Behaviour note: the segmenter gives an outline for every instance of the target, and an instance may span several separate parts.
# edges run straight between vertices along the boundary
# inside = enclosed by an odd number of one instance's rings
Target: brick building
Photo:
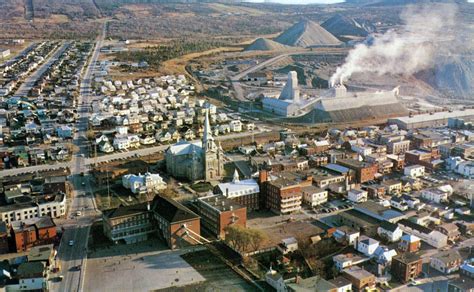
[[[156,231],[151,220],[152,215],[150,211],[150,206],[148,202],[127,206],[120,205],[119,207],[103,211],[102,215],[103,221],[103,232],[112,242],[117,243],[122,241],[128,244],[134,243],[147,240],[149,235]]]
[[[15,221],[11,223],[10,233],[14,243],[16,252],[25,251],[36,245],[46,244],[54,242],[56,240],[57,236],[56,226],[50,217],[41,217],[37,218],[34,218],[22,221]]]
[[[357,160],[351,159],[341,159],[337,161],[337,164],[341,165],[353,170],[355,173],[355,178],[357,183],[363,183],[372,180],[374,180],[376,174],[378,170],[378,166],[375,164],[371,164],[366,162],[362,162]]]
[[[201,243],[200,228],[200,217],[182,204],[172,199],[160,196],[156,196],[153,200],[151,207],[158,231],[158,233],[166,242],[168,246],[172,249],[178,248],[184,246],[193,245]]]
[[[375,288],[376,283],[375,281],[376,279],[374,275],[367,271],[357,266],[354,266],[343,270],[343,277],[344,277],[350,281],[351,281],[353,290],[356,291],[364,291],[367,289]]]
[[[298,211],[301,209],[302,197],[302,193],[300,184],[298,182],[289,180],[284,178],[280,178],[266,183],[266,191],[265,196],[266,200],[266,207],[272,211],[278,214],[286,214]]]
[[[232,200],[220,195],[213,195],[210,196],[199,198],[196,202],[197,213],[201,216],[201,221],[202,227],[209,231],[215,236],[222,239],[225,238],[225,227],[232,225],[238,225],[246,228],[247,215],[247,211],[246,207],[239,204]]]
[[[399,255],[392,258],[391,270],[391,274],[396,278],[403,283],[406,283],[415,278],[422,272],[422,259],[417,254],[411,253],[404,253]]]

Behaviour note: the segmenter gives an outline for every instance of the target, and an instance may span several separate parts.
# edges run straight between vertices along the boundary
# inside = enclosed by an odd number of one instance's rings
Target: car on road
[[[73,246],[74,244],[74,240],[70,240],[68,244],[70,245],[68,246]]]
[[[81,216],[82,215],[81,211],[76,211],[76,216]]]
[[[85,182],[84,181],[80,183],[82,184],[80,185],[85,186]]]
[[[417,286],[421,284],[421,282],[413,279],[409,282],[409,285],[413,286]]]

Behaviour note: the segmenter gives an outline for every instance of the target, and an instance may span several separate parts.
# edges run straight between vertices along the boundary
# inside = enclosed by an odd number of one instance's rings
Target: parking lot
[[[190,251],[186,249],[175,251],[165,249],[158,251],[132,253],[136,245],[130,246],[120,246],[128,248],[129,253],[120,253],[110,256],[97,254],[88,260],[84,284],[84,291],[149,291],[190,285],[200,283],[206,279],[180,256]]]

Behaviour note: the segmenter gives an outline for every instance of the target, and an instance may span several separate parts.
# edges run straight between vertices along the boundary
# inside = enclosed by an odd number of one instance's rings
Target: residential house
[[[343,270],[343,276],[346,278],[351,281],[354,291],[363,291],[366,289],[370,289],[375,288],[376,280],[374,275],[367,271],[359,267],[355,266],[351,267]]]
[[[302,187],[301,189],[303,196],[303,202],[309,206],[314,207],[322,204],[326,202],[327,202],[328,195],[328,191],[316,187],[311,185],[311,186]]]
[[[298,250],[298,242],[295,237],[290,237],[281,240],[280,244],[277,245],[277,249],[284,254],[287,254],[294,251]]]
[[[412,165],[404,168],[404,175],[407,176],[414,178],[421,177],[425,175],[425,166],[419,165]]]
[[[353,202],[358,203],[362,202],[366,202],[368,198],[368,192],[364,190],[360,189],[350,189],[348,193],[348,199]]]
[[[360,232],[353,229],[347,226],[343,225],[344,226],[337,227],[335,232],[333,233],[333,237],[339,242],[346,242],[350,245],[354,245],[355,246],[357,240],[360,236]]]
[[[459,229],[457,225],[453,223],[445,223],[443,224],[438,226],[434,229],[444,234],[448,237],[448,241],[454,242],[458,240],[460,235]]]
[[[369,261],[369,258],[350,253],[345,253],[347,254],[340,254],[333,256],[333,260],[334,264],[338,271],[342,271],[347,268],[357,265],[364,262]]]
[[[398,249],[405,252],[416,252],[420,249],[421,243],[421,239],[414,235],[407,234],[402,236],[399,244],[398,245]]]
[[[387,221],[382,221],[380,225],[377,230],[378,235],[386,239],[390,242],[396,242],[401,239],[403,235],[403,231],[401,229],[397,224],[391,223]]]
[[[379,246],[379,242],[378,241],[364,235],[362,235],[357,239],[356,243],[356,247],[357,251],[358,251],[369,257],[373,255],[375,251]]]
[[[449,274],[458,271],[460,266],[462,262],[462,258],[457,250],[447,250],[437,253],[430,257],[430,266],[435,269],[442,273]]]

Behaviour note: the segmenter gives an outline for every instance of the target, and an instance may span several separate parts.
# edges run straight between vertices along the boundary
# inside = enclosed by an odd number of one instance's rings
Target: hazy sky
[[[316,4],[314,3],[323,4],[328,4],[344,2],[344,0],[272,0],[270,1],[284,4]],[[256,3],[264,2],[264,0],[246,0],[246,2],[258,2]]]

